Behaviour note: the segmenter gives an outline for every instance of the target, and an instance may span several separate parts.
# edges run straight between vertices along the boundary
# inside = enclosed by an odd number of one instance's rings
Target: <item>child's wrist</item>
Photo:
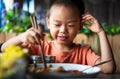
[[[104,31],[102,28],[96,33],[99,34],[102,32],[104,32]]]
[[[23,33],[19,34],[17,37],[18,43],[23,43],[23,35],[22,37]]]
[[[98,32],[97,31],[98,36],[100,36],[106,34],[104,30],[103,29],[101,30]]]

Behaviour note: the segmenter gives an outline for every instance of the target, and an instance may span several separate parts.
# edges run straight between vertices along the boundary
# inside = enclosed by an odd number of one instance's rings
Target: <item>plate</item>
[[[63,73],[59,72],[61,73],[57,73],[53,72],[55,73],[51,72],[39,73],[39,75],[37,75],[37,76],[45,78],[76,78],[74,77],[81,78],[94,78],[99,74],[100,70],[100,68],[98,67],[93,67],[85,65],[76,64],[66,63],[48,63],[52,65],[51,69],[54,70],[58,68],[60,66],[62,66],[66,71],[69,70],[77,70],[82,71],[84,72],[79,74],[71,73]],[[39,68],[44,66],[42,65],[44,64],[37,64],[37,68],[38,66]],[[83,70],[87,68],[90,68],[84,71]]]

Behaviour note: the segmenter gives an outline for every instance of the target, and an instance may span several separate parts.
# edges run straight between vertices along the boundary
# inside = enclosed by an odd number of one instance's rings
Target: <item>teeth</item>
[[[58,36],[61,37],[65,37],[63,36]]]

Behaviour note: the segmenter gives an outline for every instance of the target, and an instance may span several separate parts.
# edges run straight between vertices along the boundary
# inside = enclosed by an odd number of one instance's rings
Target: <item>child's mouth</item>
[[[62,41],[66,40],[68,38],[65,36],[59,36],[56,38]]]

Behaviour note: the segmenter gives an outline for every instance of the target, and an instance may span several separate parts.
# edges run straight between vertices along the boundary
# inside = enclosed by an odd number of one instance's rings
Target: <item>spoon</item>
[[[113,60],[111,58],[110,60],[104,61],[93,66],[87,68],[83,70],[81,71],[84,71],[90,69],[90,68],[98,66],[109,62]]]

